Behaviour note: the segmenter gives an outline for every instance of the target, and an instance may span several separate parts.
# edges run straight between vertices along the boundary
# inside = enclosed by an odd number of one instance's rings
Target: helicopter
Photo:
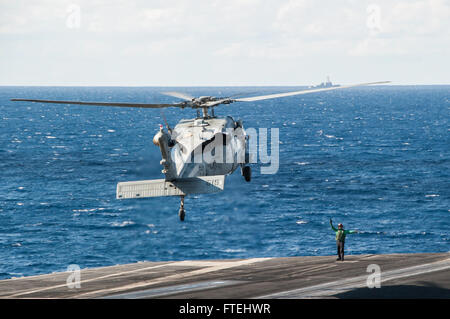
[[[390,83],[390,81],[382,81],[347,85],[315,88],[303,90],[248,97],[220,97],[208,96],[194,97],[187,94],[173,91],[160,93],[179,99],[183,101],[170,104],[95,102],[50,100],[14,98],[10,101],[98,106],[142,108],[156,108],[163,109],[168,107],[185,108],[191,108],[197,110],[197,117],[190,119],[182,119],[174,128],[170,127],[162,113],[166,129],[160,124],[159,130],[153,138],[153,143],[159,147],[162,158],[160,162],[165,178],[161,179],[121,182],[117,184],[116,199],[125,199],[170,196],[180,196],[180,207],[178,213],[180,221],[184,221],[185,217],[184,199],[186,195],[215,193],[224,190],[225,177],[231,174],[240,167],[242,175],[247,182],[251,181],[250,155],[248,151],[248,136],[241,120],[234,120],[231,116],[219,117],[215,116],[214,110],[216,106],[240,102],[252,102],[285,97],[361,86]]]

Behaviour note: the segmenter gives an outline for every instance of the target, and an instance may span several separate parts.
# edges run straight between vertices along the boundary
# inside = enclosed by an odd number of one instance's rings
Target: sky
[[[184,0],[0,0],[0,85],[151,86],[251,86],[270,85],[279,86],[314,85],[324,81],[328,75],[333,82],[343,84],[389,80],[395,85],[438,84],[450,84],[450,0],[226,0]]]

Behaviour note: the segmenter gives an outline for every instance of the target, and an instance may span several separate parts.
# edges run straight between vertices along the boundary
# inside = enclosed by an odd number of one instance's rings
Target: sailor
[[[345,238],[347,234],[352,234],[358,232],[355,230],[344,230],[344,227],[342,223],[338,224],[338,229],[335,228],[332,223],[332,219],[330,217],[330,224],[333,231],[335,231],[336,237],[335,236],[336,241],[338,258],[335,260],[339,260],[344,261],[344,250]]]

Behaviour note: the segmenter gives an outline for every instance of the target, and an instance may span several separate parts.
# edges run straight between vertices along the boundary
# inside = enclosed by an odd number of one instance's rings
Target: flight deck
[[[329,298],[450,298],[450,253],[357,255],[347,255],[345,261],[336,261],[336,256],[311,256],[276,258],[260,258],[217,260],[203,260],[160,262],[143,262],[105,267],[81,269],[78,273],[72,272],[61,272],[49,274],[0,280],[0,298],[96,298],[139,299],[143,298],[236,299],[294,299]]]

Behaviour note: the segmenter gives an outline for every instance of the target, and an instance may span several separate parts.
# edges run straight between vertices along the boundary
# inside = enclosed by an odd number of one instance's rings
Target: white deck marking
[[[369,273],[365,275],[341,280],[340,280],[317,285],[308,287],[302,288],[256,297],[255,299],[285,299],[308,298],[312,298],[330,296],[354,289],[367,287],[367,280]],[[404,268],[381,272],[381,281],[382,283],[390,280],[402,278],[433,272],[450,269],[450,258],[441,261]]]
[[[309,273],[323,270],[333,268],[337,266],[336,264],[330,264],[328,265],[323,265],[315,266],[307,268],[303,271],[300,273],[303,275],[307,273]]]
[[[119,276],[132,273],[137,272],[165,267],[170,266],[177,263],[175,262],[168,262],[168,263],[160,265],[141,268],[128,271],[124,271],[120,272],[92,278],[83,280],[80,282],[83,283],[90,282],[107,278],[112,277]],[[9,298],[13,298],[29,294],[60,288],[67,287],[67,283],[62,284],[48,287],[30,290],[20,292],[13,295],[6,296]],[[30,277],[23,277],[18,279],[27,279]],[[65,274],[64,272],[59,274]],[[64,276],[64,281],[66,278]]]
[[[133,273],[148,270],[160,268],[169,266],[204,267],[217,267],[217,266],[225,263],[226,267],[221,268],[218,270],[227,268],[241,266],[239,265],[244,264],[251,263],[266,260],[271,258],[254,258],[254,259],[234,261],[230,261],[218,262],[219,261],[186,260],[174,262],[170,262],[160,265],[147,267],[110,274],[106,275],[83,280],[82,279],[81,284],[85,283],[99,280]],[[57,285],[53,286],[29,290],[20,292],[13,295],[4,296],[2,297],[14,298],[18,297],[55,289],[67,287],[66,281],[64,284]],[[13,280],[27,279],[29,277],[24,277],[22,278],[18,278]],[[65,274],[64,272],[60,274]],[[66,277],[63,278],[66,280]]]
[[[155,297],[171,295],[179,293],[190,292],[207,289],[219,287],[223,287],[232,285],[240,283],[244,283],[244,281],[225,280],[223,281],[211,281],[201,282],[190,284],[178,285],[159,288],[150,289],[146,290],[140,290],[140,291],[102,297],[102,299],[136,299],[151,298]]]
[[[247,264],[270,259],[272,258],[254,258],[254,259],[234,261],[225,261],[221,262],[215,261],[190,261],[168,262],[160,265],[147,267],[126,271],[119,272],[106,275],[83,280],[82,278],[81,284],[85,283],[123,275],[138,272],[154,269],[170,266],[179,266],[208,267],[210,268],[197,270],[200,271],[199,274],[204,273],[201,271],[207,272],[223,269],[234,267]],[[66,281],[66,277],[64,277],[64,283],[62,284],[41,288],[23,291],[16,293],[12,295],[5,295],[0,297],[1,298],[15,298],[32,294],[55,289],[67,287]],[[28,277],[18,278],[13,280],[27,279]],[[65,274],[64,272],[59,274]],[[87,294],[95,293],[91,292]],[[219,268],[216,267],[219,265]]]
[[[243,260],[218,262],[219,261],[205,262],[201,261],[199,262],[185,261],[177,262],[170,265],[197,265],[203,264],[204,265],[210,265],[205,268],[195,270],[167,276],[146,281],[138,282],[118,287],[92,291],[90,292],[80,294],[72,297],[75,298],[88,298],[99,294],[104,295],[133,289],[146,287],[169,281],[174,280],[178,280],[193,276],[199,275],[220,270],[242,266],[264,261],[271,259],[272,258],[255,258]]]

